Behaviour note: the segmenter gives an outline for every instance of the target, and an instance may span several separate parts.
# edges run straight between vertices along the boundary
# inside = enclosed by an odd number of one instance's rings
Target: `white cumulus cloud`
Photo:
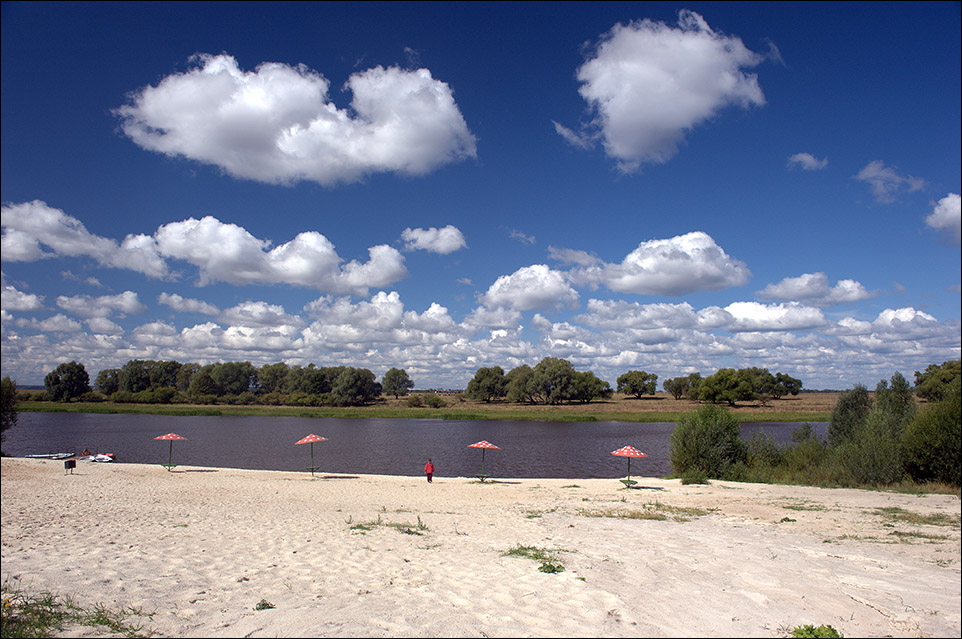
[[[571,307],[576,305],[579,295],[571,286],[563,273],[550,269],[547,265],[537,264],[521,268],[509,275],[499,277],[482,297],[482,303],[491,307],[505,307],[521,311],[538,309]]]
[[[928,226],[942,233],[946,242],[956,246],[962,245],[962,208],[962,199],[959,194],[951,193],[939,201],[934,208],[932,213],[925,220]]]
[[[476,144],[447,84],[432,77],[428,69],[407,70],[379,66],[351,75],[344,87],[354,95],[349,108],[338,108],[329,97],[330,82],[322,75],[302,65],[264,62],[253,71],[243,71],[231,55],[198,54],[191,58],[189,71],[168,75],[155,86],[147,86],[132,94],[129,103],[115,110],[125,134],[140,147],[172,156],[180,156],[218,167],[233,176],[268,183],[287,184],[309,180],[325,185],[357,181],[370,174],[388,172],[412,175],[426,174],[442,165],[476,155]]]
[[[796,302],[766,305],[755,302],[735,302],[725,307],[725,311],[731,315],[734,322],[726,327],[729,331],[784,331],[812,329],[821,327],[828,324],[819,308],[804,306]]]
[[[191,298],[185,298],[178,294],[161,293],[158,297],[158,303],[163,304],[177,311],[183,312],[200,313],[208,315],[216,315],[221,311],[214,305],[204,301]]]
[[[405,249],[410,251],[419,249],[441,254],[449,254],[467,246],[463,234],[458,228],[451,225],[448,225],[440,229],[432,227],[427,229],[419,228],[415,229],[407,228],[402,232],[401,238],[405,243]]]
[[[38,311],[43,309],[43,296],[32,294],[22,292],[15,287],[4,282],[0,291],[0,307],[5,311]]]
[[[714,290],[743,285],[752,275],[744,263],[731,257],[706,233],[698,231],[667,239],[658,239],[643,242],[620,263],[574,269],[570,275],[571,280],[578,283],[595,285],[602,284],[615,291],[639,294],[675,296],[698,291]]]
[[[885,166],[884,162],[877,160],[869,163],[855,176],[856,180],[869,184],[874,197],[878,202],[887,203],[893,202],[900,193],[918,191],[925,186],[925,180],[909,175],[899,175],[895,169]]]
[[[56,302],[57,306],[74,315],[85,318],[106,318],[116,313],[123,316],[144,312],[148,308],[139,301],[137,293],[130,291],[126,291],[120,294],[95,297],[86,295],[68,296],[58,296]]]
[[[819,170],[825,168],[828,164],[828,158],[819,159],[809,153],[802,152],[790,156],[787,163],[790,168],[799,167],[807,171]]]
[[[849,279],[839,280],[834,287],[830,285],[825,273],[818,272],[804,274],[798,277],[786,278],[776,284],[770,284],[757,293],[761,298],[767,300],[793,300],[816,306],[828,306],[854,302],[875,297],[875,293],[869,291],[859,282]]]
[[[58,256],[76,257],[81,256],[91,257],[103,266],[132,270],[156,278],[166,277],[167,271],[166,264],[158,253],[153,238],[143,235],[129,235],[121,242],[91,234],[80,221],[41,201],[35,200],[30,202],[4,205],[0,211],[0,222],[3,228],[2,253],[4,261],[30,261]]]
[[[155,235],[158,248],[163,255],[187,261],[200,269],[200,284],[216,281],[238,284],[269,283],[285,283],[329,292],[366,294],[367,288],[385,286],[407,276],[402,255],[392,247],[381,245],[369,248],[370,261],[364,263],[352,261],[341,267],[341,259],[328,239],[316,231],[300,233],[291,241],[268,250],[271,242],[256,238],[242,227],[207,216],[200,220],[192,218],[160,227]]]
[[[614,26],[600,41],[592,57],[578,69],[579,92],[589,105],[593,119],[579,134],[555,122],[556,132],[582,148],[600,137],[608,155],[616,160],[624,173],[636,170],[644,163],[664,163],[675,155],[687,132],[717,115],[720,110],[729,105],[748,107],[766,103],[756,75],[744,70],[757,66],[765,57],[748,49],[739,38],[714,31],[700,14],[684,9],[679,12],[678,28],[648,19]]]

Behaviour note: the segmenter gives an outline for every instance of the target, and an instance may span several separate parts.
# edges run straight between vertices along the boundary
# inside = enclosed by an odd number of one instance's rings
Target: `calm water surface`
[[[485,452],[485,473],[498,477],[601,478],[625,476],[628,460],[609,453],[628,444],[648,454],[647,458],[631,460],[632,475],[663,476],[671,473],[667,444],[675,423],[478,421],[415,419],[360,419],[276,417],[224,417],[140,415],[110,415],[75,413],[20,413],[17,426],[7,431],[2,450],[12,456],[61,451],[115,452],[118,463],[167,463],[170,444],[152,439],[173,431],[189,440],[173,442],[173,462],[180,465],[294,471],[308,469],[311,458],[311,444],[293,445],[310,432],[329,439],[313,445],[315,464],[321,472],[419,476],[428,457],[433,458],[437,476],[471,476],[480,472],[481,451],[466,446],[484,439],[502,448]],[[786,443],[801,423],[752,423],[740,427],[746,441],[756,431],[770,433],[777,443]],[[824,423],[811,423],[815,433],[824,439],[828,425]]]

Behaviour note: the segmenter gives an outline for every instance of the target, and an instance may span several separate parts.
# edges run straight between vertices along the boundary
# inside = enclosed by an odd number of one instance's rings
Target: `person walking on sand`
[[[424,468],[424,471],[426,475],[428,483],[432,483],[432,478],[434,471],[434,466],[430,457]]]

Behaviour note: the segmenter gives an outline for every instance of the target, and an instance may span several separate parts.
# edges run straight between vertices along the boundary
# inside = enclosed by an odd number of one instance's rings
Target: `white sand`
[[[718,482],[684,487],[678,480],[639,478],[639,490],[625,491],[617,480],[505,479],[482,485],[469,478],[425,478],[356,476],[180,467],[170,474],[160,466],[79,462],[76,475],[65,475],[61,462],[3,458],[2,463],[2,581],[30,593],[52,590],[87,606],[136,607],[151,617],[131,617],[159,636],[289,637],[310,636],[524,637],[529,636],[786,636],[798,624],[831,625],[846,636],[960,636],[960,500],[952,496],[916,496],[865,491]],[[567,568],[559,574],[543,574],[534,560],[502,555],[520,544],[554,551]],[[951,525],[914,524],[894,520],[878,508],[950,516]],[[587,516],[602,513],[662,513],[666,520]],[[81,637],[94,631],[74,627],[64,634]],[[423,534],[409,534],[385,524],[403,524]],[[254,611],[261,599],[274,604],[274,609]],[[352,526],[380,522],[366,533]],[[676,519],[691,507],[704,513]]]

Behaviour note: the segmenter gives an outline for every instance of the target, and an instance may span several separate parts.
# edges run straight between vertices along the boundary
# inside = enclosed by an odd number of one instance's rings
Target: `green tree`
[[[392,368],[386,372],[382,379],[382,390],[385,394],[394,395],[396,400],[401,395],[407,395],[409,391],[413,388],[415,384],[409,377],[407,372],[403,369]]]
[[[785,374],[779,372],[775,374],[775,382],[771,394],[775,399],[779,399],[787,395],[795,396],[799,394],[802,388],[802,381]]]
[[[573,365],[567,360],[556,358],[546,357],[533,368],[533,374],[529,384],[532,396],[536,401],[546,404],[560,404],[572,397],[575,372]]]
[[[264,364],[258,371],[258,377],[261,388],[268,393],[278,392],[282,391],[285,382],[291,370],[286,363],[281,362],[273,364]]]
[[[515,403],[534,403],[534,398],[532,392],[530,383],[534,374],[533,368],[525,364],[515,368],[508,372],[505,376],[506,395],[507,401]]]
[[[851,439],[859,425],[865,421],[872,406],[872,400],[865,386],[857,383],[852,389],[841,393],[832,411],[828,431],[829,446],[835,447]]]
[[[120,389],[119,382],[120,369],[104,369],[98,372],[95,382],[95,388],[101,393],[109,396],[114,394]]]
[[[507,381],[503,369],[499,366],[493,367],[482,367],[477,370],[474,377],[468,383],[466,387],[465,394],[468,398],[481,400],[487,403],[495,399],[503,398],[507,392]]]
[[[641,398],[644,394],[654,395],[657,389],[657,382],[658,376],[653,373],[649,373],[645,371],[630,371],[623,374],[617,378],[617,392]]]
[[[900,372],[895,372],[888,382],[881,380],[875,390],[875,403],[877,408],[884,413],[891,424],[892,428],[900,432],[916,412],[916,404],[912,388]]]
[[[169,388],[176,388],[178,372],[182,366],[178,361],[160,361],[154,362],[149,372],[150,384],[150,389]]]
[[[592,400],[602,398],[609,398],[614,394],[609,383],[596,377],[592,371],[584,371],[582,372],[576,372],[574,378],[572,386],[572,391],[570,399],[582,403],[590,403]]]
[[[668,378],[663,381],[663,387],[665,391],[672,395],[674,399],[679,400],[689,392],[690,386],[688,377],[679,377],[677,378]]]
[[[119,390],[136,393],[150,389],[151,385],[150,372],[156,362],[145,360],[130,360],[121,367],[118,376],[118,380]]]
[[[737,401],[749,401],[757,398],[757,394],[751,377],[744,369],[740,371],[729,368],[719,370],[713,375],[703,379],[700,384],[698,394],[699,399],[713,403],[726,403],[730,406],[735,406]]]
[[[91,391],[89,383],[89,376],[82,364],[72,361],[68,363],[63,363],[45,376],[45,387],[52,400],[68,402]]]
[[[200,364],[196,363],[186,363],[181,366],[177,372],[175,383],[175,388],[182,392],[189,392],[190,387],[193,380],[194,376],[198,374],[202,368]]]
[[[333,403],[340,406],[352,406],[361,405],[375,400],[381,396],[382,386],[376,382],[374,374],[371,370],[347,367],[342,370],[335,381],[331,393]]]
[[[950,360],[945,362],[940,366],[933,364],[927,367],[923,374],[915,370],[915,392],[918,397],[932,401],[938,401],[952,392],[953,389],[959,389],[962,378],[962,360]]]
[[[2,444],[6,431],[11,428],[17,425],[18,419],[17,389],[16,383],[8,376],[4,376],[0,382],[0,444]],[[0,455],[2,455],[2,448],[0,448]]]
[[[234,362],[218,363],[211,366],[210,375],[216,386],[218,395],[237,395],[257,389],[257,369],[249,362]]]
[[[201,368],[192,378],[188,391],[190,395],[195,397],[202,396],[209,396],[217,394],[217,386],[209,371],[213,368],[209,365]]]

